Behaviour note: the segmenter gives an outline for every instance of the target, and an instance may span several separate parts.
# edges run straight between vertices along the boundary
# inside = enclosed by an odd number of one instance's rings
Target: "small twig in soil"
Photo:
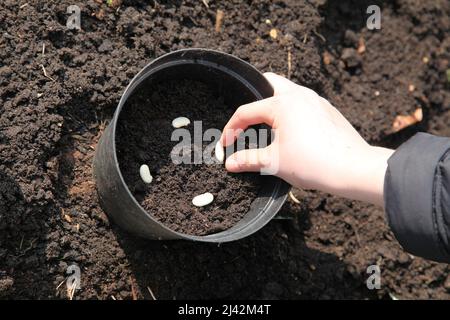
[[[366,50],[365,42],[363,38],[360,38],[358,43],[358,47],[357,50],[358,54],[362,55]]]
[[[229,261],[228,263],[232,263],[233,262],[237,260],[243,256],[240,256],[242,255],[238,256]],[[227,263],[223,263],[226,264],[227,264]]]
[[[203,4],[208,8],[209,8],[209,0],[202,0]]]
[[[153,8],[156,9],[159,7],[159,3],[155,0],[153,0]]]
[[[56,292],[64,283],[65,282],[66,282],[68,277],[66,277],[56,288]]]
[[[224,11],[219,9],[218,8],[216,15],[215,30],[218,34],[221,30],[221,28],[223,23],[224,15]]]
[[[287,76],[288,79],[291,79],[292,63],[292,57],[291,48],[288,48],[287,59],[287,63],[288,67]]]
[[[200,25],[193,17],[189,16],[187,17],[191,20],[194,25],[198,27]]]
[[[24,236],[22,236],[19,248],[19,251],[23,250],[22,249],[23,244]]]
[[[355,235],[358,245],[361,248],[362,247],[360,239],[359,234],[356,227],[355,227],[353,223],[349,222],[346,222],[352,229]]]
[[[324,42],[326,42],[326,38],[315,30],[312,30],[313,33],[317,36]]]
[[[133,300],[138,300],[138,298],[134,284],[132,277],[130,276],[129,278],[131,285],[132,296]]]
[[[76,288],[76,283],[75,280],[72,284],[71,288],[68,289],[68,293],[67,293],[69,300],[73,300],[74,295]]]
[[[111,295],[112,300],[115,300],[116,302],[116,299],[114,295]]]
[[[40,65],[43,71],[45,77],[53,81],[54,83],[56,80],[49,76],[48,75],[44,66],[42,64]]]
[[[284,258],[282,256],[280,248],[278,248],[278,256],[280,260],[281,263],[284,263]]]
[[[393,293],[390,292],[388,293],[390,298],[393,300],[400,300],[398,297],[393,294]]]
[[[147,290],[148,290],[153,300],[157,300],[155,296],[149,286],[147,286]]]
[[[300,204],[300,200],[297,199],[294,195],[292,191],[290,191],[289,194],[290,199],[295,203],[298,204]]]
[[[84,123],[77,117],[72,114],[73,113],[68,112],[67,113],[72,119],[76,121],[78,125],[83,125]]]
[[[356,227],[352,226],[352,227],[354,230],[355,236],[358,244],[360,248],[362,247],[358,231],[357,231]]]
[[[39,238],[34,238],[36,239],[32,239],[30,242],[30,245],[25,249],[23,250],[21,254],[16,257],[21,257],[25,255],[28,251],[32,249],[34,244],[38,239]]]
[[[20,9],[22,9],[26,7],[30,4],[26,3],[22,5],[21,4]]]
[[[270,72],[273,72],[273,68],[272,65],[273,67],[273,62],[270,62],[269,64],[269,68]]]

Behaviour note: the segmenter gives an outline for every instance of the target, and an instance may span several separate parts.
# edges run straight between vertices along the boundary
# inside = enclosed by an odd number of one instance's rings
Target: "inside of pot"
[[[255,173],[234,174],[231,180],[226,172],[212,178],[225,181],[225,185],[219,181],[219,188],[213,183],[207,173],[190,172],[189,169],[179,171],[169,163],[162,163],[160,158],[155,158],[155,153],[163,153],[166,157],[168,152],[163,144],[155,143],[155,139],[140,136],[151,133],[165,138],[175,129],[169,125],[173,117],[190,115],[191,124],[197,120],[204,120],[207,129],[209,124],[219,125],[220,131],[238,106],[263,98],[256,89],[248,82],[240,76],[228,69],[206,62],[177,64],[162,68],[141,81],[128,99],[120,113],[116,138],[116,145],[121,172],[132,194],[145,210],[171,230],[192,236],[209,237],[237,234],[246,229],[259,228],[262,220],[271,219],[276,212],[271,206],[280,189],[280,181],[272,176],[266,176]],[[168,177],[167,167],[171,168],[172,177],[185,174],[189,175],[187,181],[180,179],[172,181],[186,186],[173,188],[171,181],[157,188],[140,182],[137,167],[141,163],[149,163],[150,171],[156,178],[156,183],[165,183],[158,180],[158,175]],[[209,206],[219,214],[210,220],[207,212],[201,208],[192,207],[188,186],[198,189],[197,193],[210,191],[215,195],[215,199]],[[163,203],[153,197],[159,192],[162,194],[169,193],[173,196],[178,193],[180,197],[187,197],[183,203]],[[190,110],[196,108],[194,97],[198,91],[206,92],[203,102],[216,101],[216,104],[210,105],[196,113]],[[136,135],[136,131],[145,126],[147,121],[143,120],[136,128],[129,125],[146,118],[152,122],[152,129]],[[212,225],[209,228],[193,228],[189,226],[180,226],[190,219],[196,224]],[[184,101],[178,102],[175,98],[167,103],[167,96],[180,94],[179,90],[185,90],[180,93],[185,94]],[[148,149],[133,150],[133,145],[148,145],[153,151],[153,155],[146,154]],[[232,223],[221,220],[228,212],[234,210]],[[173,113],[173,104],[186,103],[186,111],[182,107]],[[223,164],[219,165],[217,170],[226,171]],[[138,155],[132,159],[126,155],[137,153]],[[226,197],[233,199],[228,204],[225,200]],[[193,216],[189,216],[188,210],[193,210]],[[217,123],[214,113],[221,119]],[[232,184],[232,189],[228,190],[228,183]],[[252,199],[242,200],[238,198],[248,197]],[[173,216],[167,217],[168,210]],[[193,87],[183,89],[185,85]],[[132,139],[124,138],[132,135]],[[235,182],[241,179],[245,182]],[[137,95],[142,97],[136,99]]]

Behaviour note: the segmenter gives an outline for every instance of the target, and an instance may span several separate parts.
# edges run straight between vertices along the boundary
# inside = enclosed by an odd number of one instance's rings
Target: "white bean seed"
[[[193,205],[198,206],[196,207],[201,207],[205,206],[209,204],[214,200],[214,195],[208,192],[194,197],[192,200]]]
[[[172,122],[172,126],[175,128],[180,128],[186,126],[188,126],[190,124],[190,120],[188,118],[184,117],[177,117],[179,118],[175,118]]]
[[[142,179],[145,183],[149,184],[152,182],[153,178],[150,172],[149,168],[146,164],[142,164],[139,171]]]
[[[224,149],[220,141],[216,143],[215,150],[215,155],[217,159],[218,159],[220,163],[223,163],[225,158]]]

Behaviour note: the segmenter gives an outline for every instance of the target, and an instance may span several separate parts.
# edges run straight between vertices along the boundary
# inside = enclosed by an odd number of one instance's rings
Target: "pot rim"
[[[232,237],[236,234],[242,233],[246,229],[252,228],[254,222],[262,218],[260,217],[267,214],[267,207],[277,203],[274,213],[268,220],[269,221],[275,216],[287,198],[290,187],[286,182],[278,178],[280,181],[274,185],[272,194],[279,194],[283,187],[287,188],[286,192],[276,199],[272,199],[273,201],[268,201],[256,216],[252,218],[249,222],[230,231],[234,226],[225,230],[203,236],[192,235],[175,231],[171,229],[155,218],[146,210],[139,203],[131,192],[123,177],[117,156],[116,143],[116,130],[120,114],[126,102],[134,92],[136,88],[153,74],[155,74],[161,70],[172,66],[189,64],[189,60],[173,61],[166,62],[149,71],[148,69],[152,66],[172,55],[179,54],[183,57],[186,53],[199,51],[212,53],[232,59],[244,64],[255,72],[262,75],[255,67],[243,60],[233,55],[216,50],[201,48],[188,48],[169,52],[153,60],[144,66],[133,78],[127,86],[122,95],[111,122],[112,128],[112,144],[115,170],[117,170],[122,184],[124,185],[128,196],[132,198],[133,203],[145,214],[146,218],[151,220],[170,233],[174,234],[175,238],[182,239],[205,242],[225,242],[237,240],[243,237]],[[258,100],[263,99],[260,93],[242,76],[230,69],[226,69],[227,73],[230,74],[246,86],[256,96]],[[221,66],[210,61],[198,59],[196,62],[222,71]],[[246,235],[244,237],[250,235],[263,227],[266,223]]]

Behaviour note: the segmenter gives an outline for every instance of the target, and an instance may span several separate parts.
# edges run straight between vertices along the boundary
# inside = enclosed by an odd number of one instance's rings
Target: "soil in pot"
[[[194,121],[202,121],[203,132],[209,128],[216,128],[221,130],[232,115],[237,106],[228,106],[220,95],[204,83],[188,80],[180,81],[167,81],[153,85],[143,85],[130,97],[121,113],[117,129],[116,141],[119,166],[125,181],[131,192],[144,209],[172,230],[193,235],[205,235],[226,230],[239,222],[249,210],[252,202],[257,196],[261,184],[261,175],[254,173],[234,174],[227,172],[223,164],[175,164],[171,159],[171,153],[179,141],[171,141],[173,129],[172,120],[181,116],[190,118],[191,124],[183,128],[190,131],[192,147],[194,143]],[[203,207],[195,207],[192,203],[193,197],[210,191],[214,196],[214,202]],[[144,183],[139,173],[139,169],[142,164],[148,164],[153,178],[152,184]],[[203,150],[212,142],[203,141]]]

